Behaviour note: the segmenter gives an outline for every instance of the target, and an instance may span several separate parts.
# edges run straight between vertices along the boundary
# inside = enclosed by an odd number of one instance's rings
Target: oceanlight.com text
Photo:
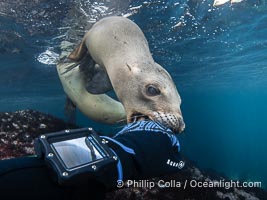
[[[134,187],[138,188],[141,187],[152,188],[156,187],[165,188],[179,188],[186,189],[187,187],[196,188],[223,188],[227,189],[234,188],[251,188],[256,187],[260,188],[262,183],[260,182],[243,182],[230,180],[230,181],[223,180],[219,180],[213,181],[214,180],[202,181],[201,181],[193,179],[191,180],[180,181],[174,180],[167,180],[169,181],[163,180],[154,181],[148,180],[135,180],[119,181],[117,182],[117,186],[118,188],[127,187]]]
[[[243,182],[230,180],[230,181],[221,180],[219,181],[204,181],[190,180],[188,183],[187,179],[184,183],[186,188],[187,186],[185,185],[189,184],[189,187],[196,188],[206,188],[204,187],[213,188],[211,187],[216,188],[216,187],[221,188],[229,189],[232,188],[248,188],[257,187],[261,187],[261,182]]]

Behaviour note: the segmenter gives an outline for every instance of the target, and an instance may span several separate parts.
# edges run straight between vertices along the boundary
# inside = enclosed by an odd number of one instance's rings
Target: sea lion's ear
[[[86,41],[85,38],[84,36],[84,38],[77,48],[73,51],[72,52],[68,57],[70,60],[77,62],[79,61],[86,55],[87,49],[85,42]]]
[[[86,86],[85,86],[87,91],[92,94],[103,94],[113,89],[113,88],[110,81],[109,77],[107,73],[103,68],[96,64],[95,71],[95,72],[91,80],[87,82],[86,81]]]

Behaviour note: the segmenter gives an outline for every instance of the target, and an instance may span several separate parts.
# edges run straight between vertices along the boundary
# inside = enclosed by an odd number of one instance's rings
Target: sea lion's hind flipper
[[[65,67],[65,71],[60,74],[60,75],[64,75],[66,73],[79,66],[80,63],[79,62],[77,63],[72,62],[74,63],[70,63]],[[64,65],[66,65],[65,63]]]
[[[59,65],[64,65],[64,67],[65,71],[60,74],[63,75],[68,72],[77,67],[78,67],[82,70],[86,69],[84,68],[89,68],[85,70],[88,70],[86,71],[91,70],[92,67],[90,66],[94,65],[94,62],[89,54],[85,55],[84,54],[84,58],[83,56],[79,61],[75,62],[71,60],[68,58],[66,58],[59,63]]]
[[[76,105],[68,98],[70,97],[66,97],[65,111],[65,115],[67,118],[67,122],[71,124],[76,124]]]
[[[82,77],[85,82],[85,87],[88,92],[92,94],[103,94],[111,90],[112,86],[109,78],[107,73],[104,68],[101,67],[97,64],[95,62],[91,56],[87,48],[86,40],[88,36],[88,33],[87,33],[80,44],[68,57],[69,60],[80,63],[79,64],[79,68],[82,75]]]
[[[93,78],[92,76],[91,80],[86,82],[86,86],[85,86],[87,91],[92,94],[103,94],[113,89],[113,88],[108,75],[106,71],[101,67],[97,64],[95,66]]]
[[[81,60],[86,54],[87,50],[86,43],[85,44],[86,40],[87,34],[86,34],[83,39],[82,41],[74,51],[72,51],[72,53],[67,57],[72,61],[73,61],[77,62]]]

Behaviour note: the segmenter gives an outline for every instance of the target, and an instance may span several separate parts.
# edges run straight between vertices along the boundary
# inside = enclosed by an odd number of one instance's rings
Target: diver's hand
[[[184,162],[181,157],[179,152],[180,148],[179,142],[176,137],[171,131],[171,130],[159,124],[152,121],[142,121],[134,123],[128,125],[117,134],[110,140],[110,147],[114,149],[120,159],[122,164],[123,170],[124,179],[131,178],[149,178],[179,171],[184,166]]]

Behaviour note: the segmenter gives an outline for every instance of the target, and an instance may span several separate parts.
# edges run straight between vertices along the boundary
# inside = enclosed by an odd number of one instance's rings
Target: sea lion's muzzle
[[[185,124],[183,118],[180,114],[178,115],[156,111],[155,111],[148,114],[143,114],[139,112],[133,112],[128,119],[127,122],[130,123],[137,121],[146,120],[150,120],[158,122],[163,125],[169,128],[175,133],[180,132],[178,133],[182,133],[183,132],[185,128]]]
[[[154,118],[154,120],[160,123],[169,128],[174,132],[176,133],[177,132],[182,133],[185,128],[185,124],[183,118],[180,114],[178,115],[177,115],[170,113],[158,112],[160,111],[156,112],[153,112]]]

